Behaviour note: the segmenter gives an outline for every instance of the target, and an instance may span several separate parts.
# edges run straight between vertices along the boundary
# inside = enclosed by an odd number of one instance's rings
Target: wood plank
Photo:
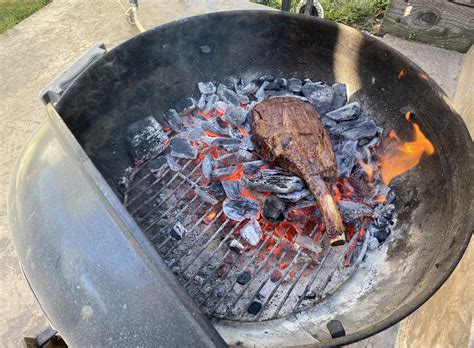
[[[444,0],[392,0],[385,16],[380,30],[382,34],[390,33],[400,37],[428,43],[443,48],[466,52],[474,42],[474,8],[472,7],[458,4]]]

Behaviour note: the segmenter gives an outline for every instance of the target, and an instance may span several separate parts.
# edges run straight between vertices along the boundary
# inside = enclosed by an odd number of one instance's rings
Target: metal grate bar
[[[183,184],[188,182],[186,180],[182,179],[182,180],[175,189],[171,192],[164,198],[163,198],[159,204],[151,209],[143,216],[139,218],[139,222],[143,221],[156,211],[157,209],[167,202],[167,200],[175,194],[180,188]],[[171,182],[174,180],[172,178],[168,184],[163,187],[158,194],[153,196],[152,200],[158,196],[164,189],[169,187]],[[198,167],[196,167],[187,175],[189,176],[193,175],[195,171]],[[148,203],[145,203],[139,208],[136,211],[140,210],[142,207],[149,203],[150,200],[148,200]],[[180,177],[178,172],[173,178],[178,177]],[[202,176],[197,180],[199,181],[202,177]],[[188,189],[186,193],[190,191]],[[192,184],[191,187],[192,189]]]
[[[300,246],[299,250],[298,250],[293,258],[286,268],[285,272],[276,284],[272,291],[268,297],[262,305],[262,308],[265,308],[272,299],[275,294],[284,280],[290,272],[292,268],[296,261],[303,252],[303,248]],[[278,263],[275,264],[268,276],[262,284],[256,293],[259,293],[266,284],[270,278],[272,273],[275,271],[278,266]],[[310,238],[313,237],[319,226],[317,224],[312,230],[309,235]],[[253,320],[258,320],[261,316],[264,310],[261,310],[256,316]],[[256,298],[254,297],[250,302],[251,302]],[[282,255],[281,259],[285,256]],[[285,254],[287,253],[282,253]]]
[[[267,244],[270,239],[272,239],[273,235],[275,232],[275,230],[272,230],[272,232],[266,236],[266,237],[262,243],[257,250],[253,253],[252,257],[248,260],[242,268],[244,269],[248,267],[251,263],[253,263],[259,254]],[[226,297],[229,294],[233,287],[231,287],[221,298],[221,299],[216,305],[211,311],[212,314],[220,304],[220,301]],[[213,290],[211,294],[210,294],[206,297],[204,299],[200,304],[200,305],[207,304],[207,300],[209,299],[212,294],[213,296],[219,284],[213,289]],[[227,274],[237,265],[237,262],[232,263],[227,271],[222,277],[223,280]],[[238,260],[240,259],[241,255],[239,255],[237,259]]]
[[[283,238],[289,230],[291,227],[290,225],[281,235],[271,249],[264,259],[259,267],[254,273],[254,277],[245,285],[243,290],[242,290],[238,296],[232,303],[230,307],[231,308],[235,307],[235,306],[239,301],[248,288],[255,278],[255,277],[264,267],[273,253],[273,252],[279,245],[283,239]],[[217,308],[218,307],[214,307],[212,313],[214,313]],[[257,252],[254,256],[256,257],[258,255]],[[249,263],[248,264],[247,262],[246,267],[248,267]]]
[[[203,230],[197,237],[197,239],[198,239],[206,233],[210,228],[220,217],[223,213],[223,212],[221,209],[219,212],[214,218]],[[181,255],[184,255],[195,246],[193,245],[189,246]],[[176,265],[180,260],[176,260],[176,261],[172,263],[170,267],[172,267]]]
[[[176,220],[185,210],[189,208],[189,206],[193,204],[196,201],[197,197],[198,196],[194,196],[190,202],[186,204],[186,206],[175,216]],[[172,236],[168,236],[157,248],[160,249],[169,241],[174,238],[170,237]],[[202,201],[196,209],[197,210],[201,208],[205,203],[203,202]],[[158,233],[154,235],[151,239],[153,241],[160,233],[159,231]],[[169,228],[168,231],[170,230]]]
[[[131,211],[132,215],[136,213],[142,208],[155,199],[163,192],[163,190],[167,189],[174,180],[179,177],[179,172],[178,172],[168,181],[166,185],[165,185],[158,191],[152,196],[150,197],[142,204],[138,207]],[[149,186],[149,188],[152,188],[158,183],[166,176],[162,175]],[[185,164],[181,169],[185,169],[191,162],[190,160],[189,162]],[[134,197],[138,197],[141,195],[138,195]]]
[[[208,258],[206,262],[203,262],[199,269],[196,271],[184,286],[186,288],[193,281],[195,276],[206,266],[213,257],[221,248],[225,243],[241,224],[243,222],[238,222],[227,234],[225,237],[213,251],[209,257]],[[212,238],[208,243],[212,242]]]
[[[185,268],[181,270],[180,274],[184,274],[188,269],[196,260],[202,253],[214,240],[227,225],[230,221],[231,220],[226,220],[225,222],[221,224],[214,234],[210,237],[208,241],[203,245],[199,251],[195,256],[192,261],[188,263],[188,264]]]
[[[176,208],[176,207],[180,202],[179,200],[185,197],[186,195],[193,187],[191,184],[189,188],[188,188],[184,191],[179,199],[177,199],[175,204],[163,213],[155,220],[148,226],[145,228],[145,232],[147,231],[156,224],[165,216],[171,211]],[[175,192],[174,190],[171,194],[162,201],[165,201],[172,196]],[[159,205],[153,209],[152,212],[156,211],[160,205]],[[139,222],[140,222],[146,219],[147,216],[143,217]],[[179,185],[177,189],[186,181],[182,180],[184,181]],[[202,177],[201,175],[198,179],[198,182]]]

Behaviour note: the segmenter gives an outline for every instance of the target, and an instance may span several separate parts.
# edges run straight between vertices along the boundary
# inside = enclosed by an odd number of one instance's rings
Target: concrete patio
[[[126,1],[107,0],[101,1],[55,0],[51,3],[0,37],[0,94],[3,102],[0,111],[0,219],[0,347],[20,347],[24,336],[35,336],[46,327],[48,323],[21,273],[8,228],[7,209],[8,186],[13,164],[21,148],[45,118],[45,110],[38,98],[39,91],[95,43],[102,42],[110,49],[127,39],[139,33],[137,29],[127,23],[124,14]],[[471,336],[473,291],[468,285],[473,278],[472,264],[473,254],[471,245],[456,272],[437,294],[424,306],[400,324],[378,335],[353,345],[359,347],[401,347],[418,346],[423,342],[428,346],[449,346],[466,347],[474,342]],[[446,92],[450,98],[454,98],[465,55],[387,36],[384,41],[398,49],[416,62],[430,74]],[[216,11],[236,9],[264,8],[243,0],[216,0],[194,1],[187,0],[165,1],[142,0],[140,14],[143,25],[147,28],[187,16]],[[430,308],[441,308],[435,317]],[[468,299],[467,305],[458,295]]]

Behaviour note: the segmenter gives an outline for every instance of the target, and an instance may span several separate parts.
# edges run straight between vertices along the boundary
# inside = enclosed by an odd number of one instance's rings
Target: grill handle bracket
[[[49,103],[55,105],[59,100],[63,94],[76,79],[96,61],[104,55],[108,51],[103,43],[97,43],[87,51],[79,58],[65,71],[58,76],[45,87],[40,93],[40,99],[45,105]]]

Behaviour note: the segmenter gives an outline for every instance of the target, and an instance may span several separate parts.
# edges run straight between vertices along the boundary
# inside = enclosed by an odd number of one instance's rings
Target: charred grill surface
[[[291,98],[277,98],[265,100],[253,108],[253,121],[252,125],[254,140],[257,144],[261,153],[269,160],[281,167],[294,173],[305,180],[310,190],[320,205],[326,225],[327,232],[333,245],[345,244],[344,227],[337,207],[325,183],[324,178],[334,178],[337,174],[337,165],[330,138],[319,117],[312,105],[299,99]]]

